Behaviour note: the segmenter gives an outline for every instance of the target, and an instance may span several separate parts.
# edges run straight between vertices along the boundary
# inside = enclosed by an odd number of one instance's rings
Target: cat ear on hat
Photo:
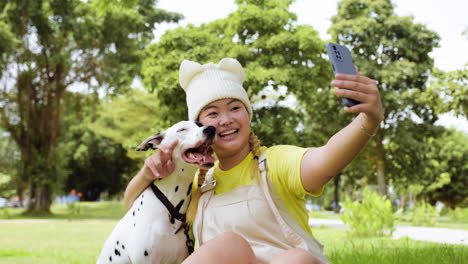
[[[241,82],[243,82],[245,79],[245,74],[244,70],[242,66],[236,59],[228,58],[224,58],[218,63],[218,67],[219,69],[233,73],[239,77]]]
[[[183,60],[180,67],[179,72],[179,82],[182,87],[185,91],[188,86],[190,82],[193,78],[194,76],[203,71],[203,69],[202,65],[196,62],[191,61],[187,60]]]

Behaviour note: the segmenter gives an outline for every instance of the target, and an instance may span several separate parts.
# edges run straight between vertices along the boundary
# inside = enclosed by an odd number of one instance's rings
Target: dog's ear
[[[164,137],[164,131],[163,131],[148,138],[141,143],[136,149],[138,151],[145,151],[149,149],[150,148],[156,150],[161,143]]]

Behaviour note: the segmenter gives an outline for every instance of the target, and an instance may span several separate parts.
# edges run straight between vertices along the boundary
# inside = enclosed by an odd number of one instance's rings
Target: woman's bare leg
[[[230,232],[225,232],[208,241],[201,246],[182,263],[185,264],[194,264],[198,263],[209,264],[220,264],[218,263],[229,264],[233,263],[240,264],[253,264],[256,262],[256,258],[251,247],[247,241],[237,234]]]
[[[291,263],[300,264],[320,264],[321,262],[311,254],[305,250],[298,248],[293,248],[286,251],[282,254],[273,259],[270,263],[271,264]]]

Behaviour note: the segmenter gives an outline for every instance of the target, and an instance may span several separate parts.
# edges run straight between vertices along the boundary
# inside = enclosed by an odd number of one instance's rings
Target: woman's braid
[[[252,163],[251,172],[251,178],[254,179],[259,178],[260,174],[260,172],[258,164],[258,160],[260,156],[260,142],[257,136],[251,131],[249,137],[249,142],[250,150],[252,153],[254,157],[255,162]]]
[[[201,196],[201,187],[205,180],[207,170],[198,169],[198,186],[196,193],[193,195],[188,208],[187,211],[186,216],[187,224],[192,225],[195,219],[198,207],[199,200]]]
[[[258,160],[260,156],[260,142],[257,136],[251,131],[249,137],[249,144],[250,150],[252,153],[254,157],[254,159]]]

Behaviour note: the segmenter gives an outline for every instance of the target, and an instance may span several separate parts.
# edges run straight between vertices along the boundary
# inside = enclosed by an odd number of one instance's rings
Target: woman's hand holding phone
[[[355,113],[365,113],[370,122],[380,122],[383,118],[383,108],[381,102],[380,96],[376,81],[364,76],[359,75],[339,74],[335,74],[335,80],[331,81],[331,85],[338,88],[334,92],[337,96],[349,98],[360,102],[359,104],[352,106],[345,106],[345,111]]]
[[[326,47],[335,75],[335,80],[331,81],[331,85],[338,88],[333,92],[338,96],[342,97],[342,101],[345,106],[345,111],[356,113],[364,113],[367,120],[367,122],[378,123],[383,119],[383,109],[379,92],[376,81],[367,77],[359,75],[352,61],[351,54],[348,49],[344,46],[332,43],[328,43]]]

